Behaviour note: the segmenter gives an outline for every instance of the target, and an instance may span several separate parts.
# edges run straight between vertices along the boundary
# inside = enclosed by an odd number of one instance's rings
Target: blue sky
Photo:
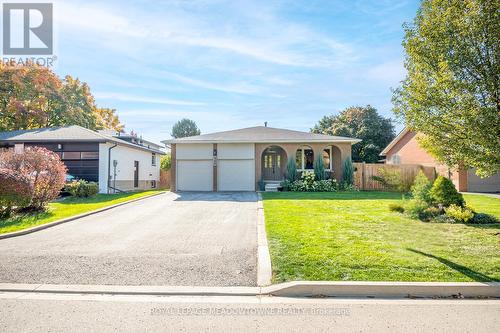
[[[402,41],[402,23],[412,20],[418,7],[418,1],[229,1],[222,0],[119,1],[54,1],[56,32],[55,54],[58,58],[56,72],[61,76],[70,74],[89,84],[99,106],[116,108],[127,131],[133,130],[155,141],[168,139],[173,122],[185,117],[195,120],[203,133],[259,125],[268,120],[269,126],[307,131],[324,115],[337,113],[347,106],[372,104],[385,116],[391,116],[391,90],[404,77]]]

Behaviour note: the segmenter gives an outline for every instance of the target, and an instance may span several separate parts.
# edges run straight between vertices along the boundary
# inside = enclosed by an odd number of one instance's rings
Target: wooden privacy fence
[[[170,188],[170,181],[171,177],[170,170],[160,170],[160,188],[162,189],[166,189]]]
[[[380,170],[399,170],[401,173],[401,179],[404,184],[411,185],[419,171],[422,170],[429,180],[435,180],[435,168],[433,167],[411,164],[404,164],[400,165],[390,164],[379,164],[357,163],[353,163],[355,169],[354,178],[354,184],[359,190],[376,191],[385,191],[390,190],[381,183],[373,179],[373,176],[381,176]]]

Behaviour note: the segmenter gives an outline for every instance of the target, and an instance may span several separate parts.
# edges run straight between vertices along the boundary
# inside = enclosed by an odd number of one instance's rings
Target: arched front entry
[[[277,146],[270,146],[263,151],[261,161],[262,181],[279,181],[284,180],[287,157],[286,153],[281,147]]]

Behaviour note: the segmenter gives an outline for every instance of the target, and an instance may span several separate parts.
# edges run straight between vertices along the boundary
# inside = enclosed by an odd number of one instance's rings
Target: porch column
[[[337,143],[332,145],[333,170],[334,170],[335,178],[339,183],[342,179],[344,166],[345,161],[351,157],[351,143]]]
[[[176,192],[177,191],[176,186],[176,166],[177,168],[176,159],[176,144],[171,144],[171,167],[170,178],[171,176],[170,183],[170,189],[172,192]]]
[[[213,145],[213,185],[212,190],[215,192],[219,191],[218,190],[218,170],[217,172],[218,164],[218,158],[217,145],[215,142]]]

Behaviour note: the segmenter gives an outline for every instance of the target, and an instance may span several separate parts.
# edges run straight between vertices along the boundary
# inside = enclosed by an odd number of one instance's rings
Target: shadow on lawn
[[[498,283],[500,280],[494,278],[473,270],[467,267],[458,264],[438,256],[437,256],[417,250],[409,248],[407,250],[430,258],[435,259],[447,266],[459,272],[476,281],[481,282],[489,282],[493,281]]]
[[[403,198],[403,194],[396,192],[365,191],[342,191],[340,192],[263,192],[263,198],[266,200],[399,200]]]

